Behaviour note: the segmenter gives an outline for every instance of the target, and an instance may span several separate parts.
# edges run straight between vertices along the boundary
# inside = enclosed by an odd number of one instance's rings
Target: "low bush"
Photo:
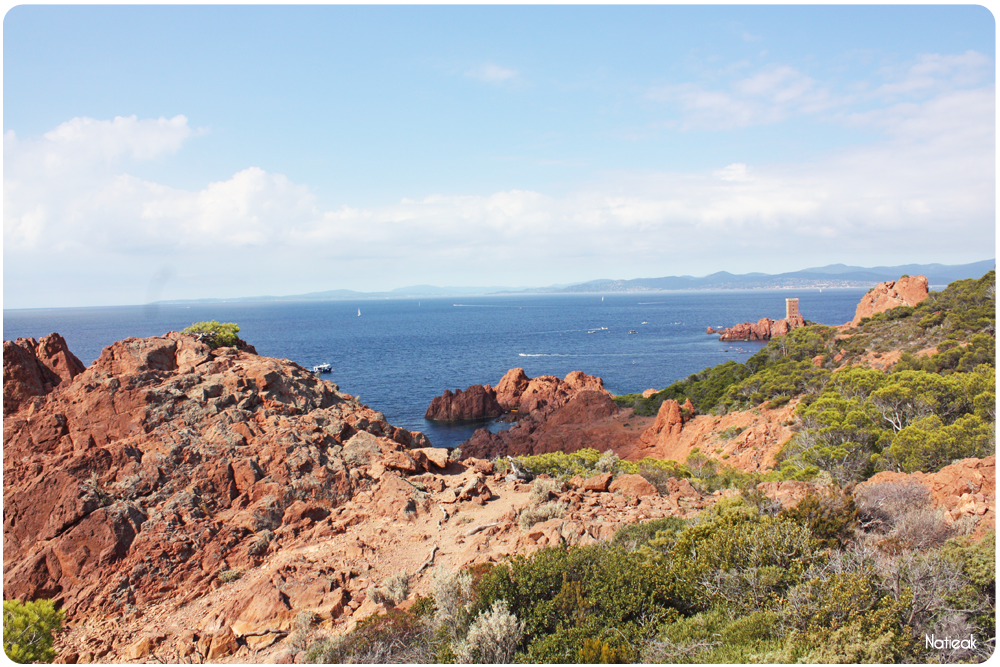
[[[194,323],[182,331],[183,333],[196,335],[199,340],[207,344],[212,348],[236,346],[239,340],[238,335],[240,327],[234,323],[222,323],[214,320]]]
[[[376,614],[361,621],[352,633],[315,642],[306,652],[305,662],[321,664],[375,664],[398,663],[422,663],[435,662],[439,644],[435,641],[428,625],[423,618],[415,613],[391,609],[385,614]]]
[[[16,600],[4,600],[3,605],[3,648],[8,658],[17,663],[52,662],[56,655],[53,645],[54,635],[61,631],[64,615],[63,610],[57,610],[52,600],[40,599],[24,603]]]
[[[397,605],[401,602],[406,599],[409,591],[410,575],[405,571],[401,571],[386,579],[381,585],[373,588],[369,595],[373,601],[379,604],[387,602],[393,605]]]
[[[543,504],[523,509],[519,516],[519,525],[522,530],[527,530],[532,526],[536,524],[563,515],[566,509],[566,504],[556,501],[552,501]]]
[[[222,569],[217,574],[217,579],[223,583],[229,583],[237,580],[242,577],[242,572],[238,570],[228,569]]]
[[[514,654],[521,642],[524,626],[508,608],[506,600],[501,599],[495,601],[489,610],[481,612],[472,623],[464,639],[458,642],[453,649],[457,662],[480,664],[508,664],[512,662]]]

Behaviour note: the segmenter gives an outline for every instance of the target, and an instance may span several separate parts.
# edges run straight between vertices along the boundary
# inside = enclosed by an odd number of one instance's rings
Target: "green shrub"
[[[841,547],[850,539],[857,524],[857,512],[854,499],[850,494],[833,492],[827,495],[809,494],[794,507],[782,510],[779,516],[807,526],[819,545],[832,548]]]
[[[888,459],[904,472],[936,472],[948,465],[954,460],[972,457],[982,458],[995,453],[995,423],[986,423],[974,414],[964,415],[950,425],[945,425],[937,415],[932,414],[909,425],[896,434],[888,451]]]
[[[506,599],[510,611],[524,622],[524,658],[531,662],[573,662],[585,639],[600,639],[613,648],[638,645],[663,623],[675,621],[678,616],[672,596],[669,572],[646,563],[645,555],[629,552],[623,545],[603,543],[589,546],[551,547],[539,550],[529,557],[515,556],[488,571],[477,586],[476,610],[488,610],[496,600]]]
[[[675,534],[683,529],[687,524],[682,518],[672,516],[662,518],[624,526],[616,531],[612,539],[613,543],[625,545],[630,551],[636,550],[647,544],[652,540],[658,538],[662,539],[669,534]]]
[[[650,563],[663,568],[669,577],[672,589],[688,611],[706,610],[717,604],[725,605],[733,611],[742,610],[747,612],[765,609],[774,604],[788,588],[798,583],[809,566],[821,558],[820,546],[807,527],[785,518],[769,516],[741,498],[721,500],[710,509],[702,512],[700,522],[687,527],[675,536],[652,539],[644,550]]]
[[[62,610],[56,610],[52,600],[40,599],[24,603],[14,600],[4,600],[3,605],[3,641],[5,654],[13,661],[19,663],[52,662],[56,655],[53,645],[54,635],[61,630],[64,614]]]
[[[181,333],[193,334],[212,348],[235,346],[239,340],[238,335],[240,327],[234,323],[222,323],[214,321],[198,322],[184,329]]]
[[[562,451],[530,456],[516,457],[517,461],[521,464],[532,474],[536,476],[546,474],[557,479],[565,479],[578,475],[589,477],[596,473],[596,467],[602,456],[596,449],[584,448],[571,453],[567,453]]]
[[[775,662],[866,663],[901,662],[912,648],[912,638],[904,622],[912,597],[906,590],[897,598],[880,588],[878,580],[873,574],[864,572],[846,572],[806,581],[789,592],[783,611],[783,621],[793,629]]]

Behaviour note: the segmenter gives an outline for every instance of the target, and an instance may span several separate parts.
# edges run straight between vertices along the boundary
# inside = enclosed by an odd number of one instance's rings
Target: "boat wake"
[[[519,353],[519,357],[567,357],[576,356],[578,355],[562,354],[535,354]]]

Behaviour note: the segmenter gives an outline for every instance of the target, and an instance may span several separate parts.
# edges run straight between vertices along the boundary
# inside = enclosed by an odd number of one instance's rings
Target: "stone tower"
[[[786,319],[791,320],[799,317],[799,298],[786,298]]]

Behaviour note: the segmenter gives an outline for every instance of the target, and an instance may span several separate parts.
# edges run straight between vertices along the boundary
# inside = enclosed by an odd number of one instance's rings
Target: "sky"
[[[19,6],[8,10],[3,23],[3,308],[28,308],[138,304],[167,299],[285,295],[339,289],[378,291],[419,284],[542,286],[592,280],[755,272],[776,273],[836,263],[870,266],[928,263],[962,264],[996,257],[995,18],[978,6]]]

